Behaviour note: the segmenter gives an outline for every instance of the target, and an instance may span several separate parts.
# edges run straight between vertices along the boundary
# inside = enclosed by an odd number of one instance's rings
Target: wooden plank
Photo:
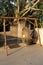
[[[0,17],[0,18],[5,19],[25,19],[28,20],[26,19],[32,20],[36,20],[34,19],[38,20],[38,18],[34,18],[24,17]]]
[[[4,28],[4,42],[5,40],[4,46],[6,53],[8,56],[7,44],[6,39],[6,35],[5,24],[5,18],[3,23],[4,27],[3,30]]]

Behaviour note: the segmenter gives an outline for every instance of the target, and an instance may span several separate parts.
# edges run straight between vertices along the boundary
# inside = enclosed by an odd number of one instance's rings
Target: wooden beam
[[[32,23],[29,19],[28,22],[33,25],[35,24],[33,23]]]
[[[34,19],[38,20],[38,18],[34,18],[24,17],[0,17],[3,19],[18,19],[16,20],[20,19],[18,20],[22,19],[26,20],[24,19],[29,20],[36,20]]]
[[[24,13],[21,17],[22,17],[31,10],[30,9],[30,8],[25,12]]]
[[[33,4],[32,8],[33,7],[35,7],[35,5],[40,1],[38,0]]]
[[[5,43],[4,41],[4,47],[7,55],[8,55],[7,46],[6,38],[6,34],[5,23],[5,18],[3,23],[4,29],[3,27],[4,31],[4,39]]]
[[[38,28],[37,20],[35,18],[35,22],[33,23],[35,23],[35,27]]]
[[[30,8],[33,10],[38,11],[43,11],[43,9],[34,8]]]

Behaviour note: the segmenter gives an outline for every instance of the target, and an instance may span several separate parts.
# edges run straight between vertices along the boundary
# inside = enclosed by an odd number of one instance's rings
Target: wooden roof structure
[[[4,31],[4,41],[5,39],[4,47],[6,51],[7,56],[8,54],[7,44],[6,39],[7,41],[6,36],[6,32],[5,28],[6,24],[5,26],[6,19],[14,19],[21,20],[19,19],[23,20],[24,18],[25,22],[27,20],[32,20],[36,23],[34,24],[30,21],[28,22],[34,25],[34,27],[37,26],[38,32],[39,35],[39,29],[38,28],[37,21],[38,19],[37,18],[33,18],[23,17],[17,18],[19,17],[0,17],[3,19],[3,23],[4,29],[3,27]],[[39,37],[39,42],[41,45],[40,38],[40,34]]]
[[[29,17],[1,17],[1,19],[7,20],[6,19],[16,19],[16,20],[24,20],[27,21],[27,19],[30,24],[33,24],[34,26],[37,26],[37,20],[38,20],[38,18],[29,18]],[[32,21],[34,21],[34,23]],[[29,21],[32,20],[32,21]],[[36,23],[34,24],[34,23]]]
[[[5,28],[6,24],[5,26],[6,19],[17,19],[19,22],[20,18],[22,20],[26,20],[24,21],[29,20],[34,20],[35,24],[34,24],[30,21],[28,22],[34,25],[34,28],[36,25],[38,29],[37,20],[39,19],[35,18],[24,17],[26,13],[27,14],[30,10],[31,9],[37,10],[33,8],[35,7],[35,5],[40,1],[38,0],[32,0],[29,6],[29,2],[25,7],[25,9],[24,9],[19,13],[23,15],[20,17],[0,17],[2,20],[3,18],[3,23],[4,29],[3,27],[4,31],[4,41],[5,39],[4,47],[6,51],[7,56],[8,54],[8,52],[6,39],[6,32]],[[19,12],[19,0],[17,0],[18,6],[18,14]],[[40,35],[38,36],[39,38],[39,42],[41,46],[40,38]],[[38,30],[38,35],[39,33],[39,28]],[[31,3],[32,5],[30,8]]]

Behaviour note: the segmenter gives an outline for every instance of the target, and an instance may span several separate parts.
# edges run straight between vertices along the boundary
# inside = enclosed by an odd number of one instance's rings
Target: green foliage
[[[39,9],[43,9],[43,3],[38,3],[37,6]]]
[[[17,7],[16,7],[11,4],[10,5],[10,0],[7,1],[9,2],[4,2],[0,3],[0,16],[14,16],[19,17],[20,15],[20,13],[17,13],[17,8],[18,6],[17,0],[13,0],[13,1],[17,6]],[[30,15],[28,16],[34,15],[31,17],[35,17],[39,19],[39,21],[43,21],[43,11],[37,11],[29,10],[31,11],[27,14],[26,15],[26,16]],[[21,11],[26,8],[23,7],[26,5],[26,0],[21,1],[23,0],[19,0],[19,4],[20,10],[18,11]],[[43,9],[43,5],[40,1],[35,7],[39,9]],[[6,1],[7,0],[5,0],[5,1]],[[32,0],[30,0],[30,1],[31,1]]]
[[[4,3],[0,3],[0,16],[5,16],[7,13],[5,8]]]
[[[38,21],[38,27],[41,28],[43,27],[43,20],[42,22]]]
[[[34,16],[39,19],[38,24],[39,27],[43,27],[43,11],[42,12],[41,9],[43,10],[43,4],[43,3],[39,2],[36,6],[37,9],[40,9],[41,10],[37,11],[33,12]]]

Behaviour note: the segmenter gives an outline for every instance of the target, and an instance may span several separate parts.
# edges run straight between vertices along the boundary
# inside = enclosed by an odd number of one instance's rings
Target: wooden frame
[[[36,25],[38,29],[37,20],[39,19],[35,18],[23,17],[18,18],[16,17],[1,17],[1,19],[5,20],[3,21],[4,29],[3,27],[4,31],[4,41],[5,39],[4,47],[6,51],[7,56],[8,54],[8,52],[6,39],[6,34],[5,25],[6,19],[15,19],[19,20],[17,19],[21,20],[19,19],[23,20],[24,18],[25,22],[27,20],[34,20],[35,24],[34,24],[30,21],[28,22],[34,25],[34,28]],[[41,46],[41,44],[40,35],[38,36],[39,38],[39,42]],[[39,33],[39,28],[38,30],[38,35]]]

